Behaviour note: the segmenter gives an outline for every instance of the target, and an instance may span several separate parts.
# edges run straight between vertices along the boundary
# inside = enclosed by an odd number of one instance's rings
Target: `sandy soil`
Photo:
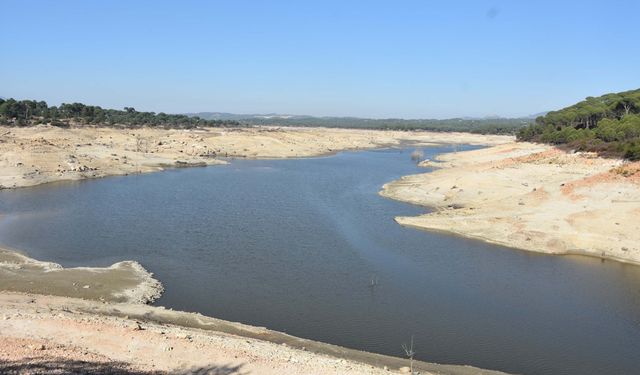
[[[497,144],[508,142],[512,137],[475,135],[466,133],[407,132],[312,128],[286,128],[260,127],[244,129],[221,129],[217,128],[186,130],[90,128],[59,129],[48,125],[23,128],[0,127],[0,188],[12,188],[36,185],[53,181],[72,180],[157,171],[171,167],[202,166],[224,163],[223,157],[278,158],[316,156],[346,150],[363,149],[397,145],[408,142],[424,145],[435,143]]]
[[[484,149],[443,155],[436,161],[426,161],[421,165],[440,168],[430,173],[408,176],[385,185],[380,193],[384,196],[432,208],[433,212],[417,217],[396,217],[399,224],[425,229],[445,231],[502,245],[538,252],[556,254],[580,254],[640,264],[640,163],[628,163],[621,160],[599,158],[593,154],[566,152],[550,146],[527,143],[511,143]]]
[[[179,312],[143,305],[98,303],[79,299],[5,293],[0,293],[0,372],[27,374],[52,373],[91,373],[108,374],[117,373],[136,374],[159,373],[236,374],[375,374],[407,373],[408,360],[366,353],[297,338],[269,330],[223,321],[194,314]],[[466,375],[499,373],[466,366],[449,366],[415,362],[414,370],[422,374],[453,374]]]

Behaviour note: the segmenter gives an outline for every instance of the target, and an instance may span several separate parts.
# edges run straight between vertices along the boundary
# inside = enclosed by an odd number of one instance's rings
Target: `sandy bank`
[[[136,261],[124,261],[105,268],[80,267],[76,268],[64,268],[55,263],[38,261],[16,252],[0,248],[0,290],[9,291],[36,293],[50,295],[66,296],[112,302],[147,303],[152,301],[159,297],[163,289],[161,284]]]
[[[76,370],[81,372],[93,369],[97,373],[111,373],[116,370],[134,373],[188,373],[235,374],[386,374],[396,372],[408,364],[407,360],[357,351],[294,337],[265,329],[224,321],[195,314],[174,311],[143,305],[121,304],[107,304],[78,299],[46,296],[0,293],[0,373],[16,369],[29,370],[33,373]],[[466,366],[449,366],[416,362],[415,367],[423,374],[495,374],[499,373]]]
[[[397,217],[396,221],[402,225],[431,230],[440,230],[520,249],[551,254],[580,254],[640,264],[640,163],[627,163],[620,160],[606,159],[585,153],[569,153],[549,146],[527,143],[511,143],[484,149],[441,155],[436,163],[427,163],[441,168],[429,173],[407,176],[385,185],[381,192],[383,196],[432,208],[433,212],[416,217]]]
[[[182,130],[148,129],[80,128],[62,129],[50,126],[37,126],[24,128],[0,127],[0,187],[9,188],[31,186],[54,181],[71,180],[157,171],[170,167],[201,166],[225,163],[220,157],[281,158],[316,156],[345,150],[366,149],[400,145],[407,142],[423,145],[438,143],[461,143],[490,145],[509,142],[513,137],[476,135],[463,133],[409,132],[313,128],[284,128],[262,127],[243,129],[221,129],[217,128]]]

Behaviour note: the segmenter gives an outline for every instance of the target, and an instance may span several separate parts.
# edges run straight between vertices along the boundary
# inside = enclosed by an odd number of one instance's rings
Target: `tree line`
[[[80,103],[64,103],[59,106],[48,106],[45,101],[5,99],[0,99],[0,125],[17,126],[30,126],[40,124],[47,124],[62,127],[89,125],[132,127],[140,127],[189,128],[202,127],[241,126],[240,122],[233,120],[210,120],[179,114],[172,114],[149,112],[140,112],[131,107],[126,107],[122,110],[104,109],[98,106],[87,105]]]
[[[565,144],[574,149],[581,151],[593,151],[607,155],[620,156],[633,160],[640,160],[640,89],[622,92],[606,94],[599,97],[588,97],[584,100],[576,104],[557,111],[553,111],[544,116],[536,118],[535,123],[519,130],[517,134],[518,140],[539,142],[555,144]]]
[[[64,103],[59,106],[48,106],[45,101],[4,99],[0,98],[0,125],[19,126],[30,126],[40,124],[47,124],[62,127],[89,125],[129,127],[127,128],[146,126],[172,128],[216,127],[224,126],[231,127],[262,125],[342,128],[396,130],[412,131],[421,130],[448,132],[457,131],[484,134],[514,134],[520,129],[530,124],[532,120],[524,118],[501,118],[479,119],[458,118],[438,120],[434,119],[373,119],[350,117],[320,117],[306,116],[278,117],[233,115],[233,118],[214,118],[214,113],[202,113],[197,115],[144,112],[137,111],[131,107],[126,107],[122,110],[109,109],[77,103]]]
[[[458,118],[446,119],[397,119],[393,118],[383,119],[374,119],[351,117],[328,117],[298,116],[284,117],[275,115],[269,116],[248,115],[244,117],[239,115],[232,116],[243,124],[252,125],[317,127],[363,129],[398,130],[408,131],[417,130],[424,130],[446,132],[467,132],[483,134],[515,134],[517,130],[530,124],[532,120],[524,118],[499,118],[477,119]],[[216,113],[201,113],[200,116],[204,118],[213,118]]]

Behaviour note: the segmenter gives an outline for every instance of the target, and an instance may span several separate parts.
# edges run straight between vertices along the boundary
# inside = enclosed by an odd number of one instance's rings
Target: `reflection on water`
[[[418,215],[423,209],[378,197],[382,184],[406,174],[424,172],[411,161],[411,149],[347,153],[315,159],[257,161],[239,159],[226,166],[176,170],[167,172],[0,192],[0,212],[10,215],[0,222],[0,242],[27,251],[30,256],[71,266],[105,266],[124,259],[138,260],[164,283],[166,291],[158,304],[283,331],[291,334],[365,350],[402,356],[401,344],[414,335],[418,359],[436,362],[464,364],[525,374],[633,374],[640,365],[640,267],[581,257],[556,257],[518,251],[443,234],[404,228],[392,221],[395,215]],[[429,159],[451,148],[424,148],[424,156]]]

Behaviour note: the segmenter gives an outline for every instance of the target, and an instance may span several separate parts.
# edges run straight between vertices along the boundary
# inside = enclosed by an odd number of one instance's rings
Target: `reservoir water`
[[[416,358],[432,362],[469,365],[523,374],[640,374],[640,267],[590,258],[547,256],[505,248],[444,234],[404,228],[394,222],[394,216],[422,214],[426,209],[382,198],[377,194],[383,184],[404,175],[425,172],[409,159],[412,149],[339,153],[335,156],[290,160],[234,160],[227,166],[172,170],[160,173],[48,185],[0,192],[0,244],[20,249],[36,259],[58,262],[64,266],[106,266],[122,260],[138,260],[162,282],[167,290],[157,304],[282,331],[293,335],[379,353],[402,356],[401,344],[415,337]],[[427,158],[452,149],[444,146],[423,149]]]

